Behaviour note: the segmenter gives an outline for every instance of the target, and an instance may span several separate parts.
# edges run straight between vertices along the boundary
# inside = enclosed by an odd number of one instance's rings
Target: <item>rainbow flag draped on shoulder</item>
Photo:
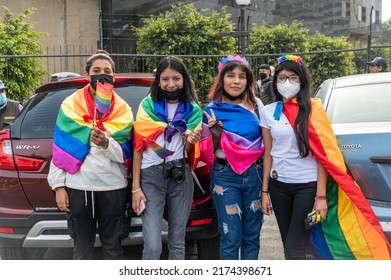
[[[357,184],[347,172],[343,157],[339,149],[327,115],[319,99],[312,99],[311,104],[312,108],[309,125],[309,138],[312,151],[317,160],[323,165],[329,174],[327,185],[327,197],[328,211],[326,219],[311,229],[307,242],[307,249],[316,259],[363,260],[383,260],[390,259],[391,247],[375,214]],[[294,100],[284,103],[283,112],[292,126],[297,115],[299,105]]]
[[[89,92],[89,85],[81,89],[77,90],[74,94],[66,98],[62,104],[58,115],[54,132],[53,155],[53,164],[69,173],[74,174],[79,170],[90,150],[91,129],[95,121],[97,126],[103,131],[108,131],[112,138],[120,144],[123,151],[124,161],[129,171],[129,169],[133,153],[131,132],[133,121],[133,116],[130,106],[113,91],[109,113],[103,115],[99,120],[94,120],[97,114],[95,104]]]
[[[237,174],[241,174],[261,156],[264,150],[262,132],[258,117],[248,110],[239,105],[220,102],[212,102],[206,106],[204,110],[211,116],[210,110],[213,109],[217,121],[221,121],[223,126],[220,142],[220,147],[224,152],[230,165]],[[208,166],[210,171],[215,159],[215,155],[213,149],[213,144],[212,135],[209,129],[207,119],[204,115],[203,122],[202,136],[199,143],[201,160]]]
[[[154,102],[149,94],[148,96],[144,98],[139,107],[135,122],[134,123],[134,148],[137,152],[148,147],[152,148],[159,157],[164,158],[174,153],[158,145],[155,140],[166,131],[166,140],[170,142],[173,135],[178,132],[183,135],[187,135],[194,129],[201,127],[202,113],[201,109],[194,101],[186,102],[180,102],[173,119],[168,121],[166,103],[166,98],[159,102]]]

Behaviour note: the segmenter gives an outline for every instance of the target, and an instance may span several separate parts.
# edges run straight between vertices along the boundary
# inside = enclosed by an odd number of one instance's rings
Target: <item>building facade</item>
[[[188,3],[193,2],[197,9],[206,8],[218,10],[223,6],[227,6],[227,12],[232,14],[232,20],[239,31],[240,8],[234,0],[197,0],[193,1],[159,0],[87,0],[83,1],[71,0],[2,0],[2,6],[6,6],[15,14],[20,13],[28,8],[33,7],[37,9],[30,19],[36,23],[36,30],[49,34],[41,40],[46,53],[85,53],[97,48],[103,48],[113,53],[135,53],[136,41],[129,26],[141,26],[143,18],[162,13],[170,9],[172,5],[179,2]],[[254,23],[258,25],[265,24],[269,26],[285,22],[289,24],[296,20],[302,21],[312,34],[318,31],[329,36],[346,36],[354,48],[366,47],[367,41],[367,36],[371,31],[373,37],[379,36],[382,6],[380,0],[252,0],[249,5],[245,7],[245,21],[247,29]]]

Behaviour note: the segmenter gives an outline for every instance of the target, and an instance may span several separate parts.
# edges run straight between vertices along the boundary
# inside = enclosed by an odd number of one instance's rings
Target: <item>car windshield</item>
[[[75,88],[70,89],[63,89],[54,91],[50,91],[46,93],[40,93],[32,102],[32,103],[23,119],[21,130],[21,137],[25,139],[27,138],[32,139],[52,139],[57,115],[62,102],[65,98],[75,92]],[[137,112],[138,107],[141,101],[147,94],[149,90],[149,86],[125,86],[127,87],[116,88],[115,92],[125,100],[131,107],[134,117]]]
[[[386,84],[377,84],[338,88],[333,90],[332,95],[331,103],[330,105],[333,109],[329,112],[330,121],[335,124],[340,123],[378,122],[382,122],[391,121],[391,111],[390,107],[391,101],[391,83]]]

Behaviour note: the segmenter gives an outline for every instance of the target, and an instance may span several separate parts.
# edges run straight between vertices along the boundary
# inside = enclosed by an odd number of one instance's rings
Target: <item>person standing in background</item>
[[[22,105],[18,102],[11,100],[8,99],[6,94],[7,94],[6,90],[7,88],[1,80],[0,81],[0,130],[1,130],[7,126],[11,125],[19,114],[22,109],[23,109]]]
[[[271,103],[273,99],[272,88],[272,81],[271,70],[270,66],[266,64],[262,64],[259,68],[259,72],[258,74],[259,78],[256,84],[256,96],[261,99],[262,103],[266,105]]]
[[[372,61],[367,62],[367,65],[369,65],[370,71],[372,73],[386,72],[387,66],[387,64],[384,58],[380,57],[375,57],[373,61]]]

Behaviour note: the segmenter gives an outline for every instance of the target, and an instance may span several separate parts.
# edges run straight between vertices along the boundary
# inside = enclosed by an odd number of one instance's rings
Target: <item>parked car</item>
[[[315,96],[321,99],[329,117],[349,171],[362,190],[378,218],[387,237],[391,242],[391,73],[372,73],[368,74],[354,75],[326,80],[318,88]]]
[[[73,242],[67,232],[66,215],[57,208],[53,193],[47,182],[47,176],[52,155],[52,138],[57,115],[62,101],[77,89],[82,87],[88,83],[84,77],[64,78],[57,82],[50,82],[38,88],[29,100],[21,113],[9,129],[0,132],[0,259],[42,259],[47,248],[58,247],[73,247]],[[195,180],[195,188],[192,209],[188,223],[186,238],[187,242],[194,243],[198,252],[198,259],[217,259],[219,255],[219,243],[216,214],[212,204],[209,188],[210,175],[207,170],[205,165],[199,164],[195,171],[198,180]],[[141,101],[147,94],[153,79],[153,74],[117,74],[115,82],[115,91],[131,106],[134,116]],[[123,241],[123,245],[141,245],[143,241],[140,217],[133,216],[131,222],[131,231],[128,237]],[[165,215],[161,232],[163,240],[167,240],[168,228]],[[95,246],[100,246],[98,237]]]

